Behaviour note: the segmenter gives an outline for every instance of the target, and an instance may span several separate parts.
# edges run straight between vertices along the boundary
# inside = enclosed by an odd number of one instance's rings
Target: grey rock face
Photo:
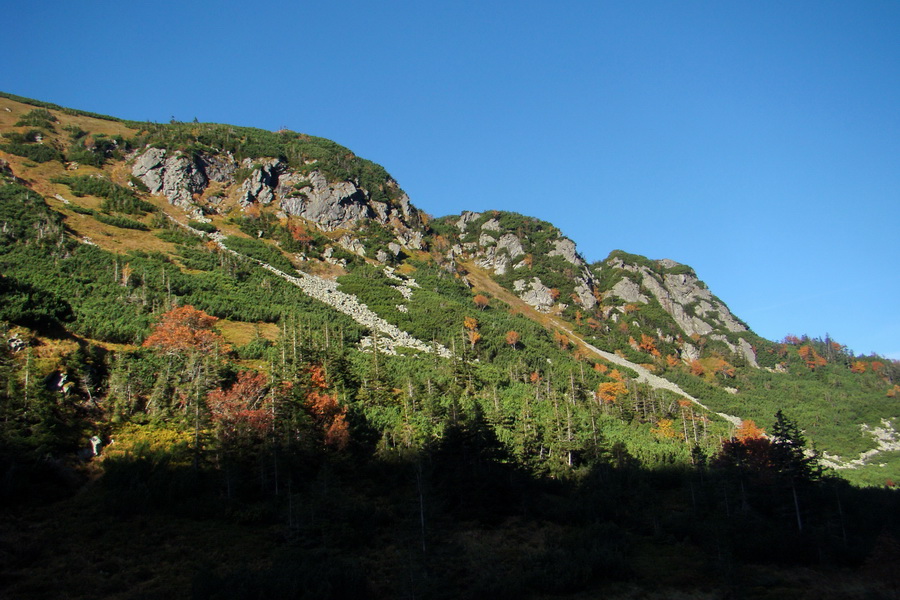
[[[699,285],[697,279],[686,274],[665,274],[662,284],[650,273],[645,270],[643,283],[659,301],[662,307],[669,312],[688,335],[696,334],[705,335],[714,329],[713,325],[723,327],[733,333],[746,331],[746,327],[736,320],[725,305],[715,299],[709,290]],[[689,305],[693,305],[694,316],[689,315],[684,308]]]
[[[744,357],[750,365],[756,368],[759,368],[756,358],[755,352],[751,344],[744,338],[739,338],[739,344],[740,350]]]
[[[488,234],[482,233],[477,244],[483,248],[490,246],[494,246],[496,243],[496,239],[492,236]]]
[[[209,180],[204,170],[203,164],[179,153],[167,157],[166,151],[162,149],[149,148],[137,158],[132,168],[132,174],[143,182],[153,194],[161,192],[171,204],[185,208],[192,206],[193,194],[201,194],[207,187]]]
[[[483,268],[491,269],[498,275],[502,275],[506,273],[510,262],[509,258],[506,254],[498,252],[498,247],[491,246],[484,251],[483,256],[475,262]]]
[[[240,202],[243,207],[255,202],[267,205],[275,200],[275,190],[278,185],[279,177],[286,169],[286,165],[277,159],[272,159],[254,171],[248,179],[243,182]]]
[[[647,303],[650,299],[641,293],[640,286],[628,278],[624,277],[610,289],[612,294],[621,298],[627,302],[632,303],[638,302]]]
[[[575,243],[571,240],[567,238],[560,238],[554,241],[554,249],[548,253],[548,256],[561,256],[570,263],[577,266],[584,266],[585,264],[577,252]]]
[[[550,288],[544,285],[539,278],[533,277],[531,282],[527,283],[523,280],[514,281],[514,289],[520,292],[521,299],[541,312],[548,312],[554,303]]]
[[[412,249],[419,250],[423,249],[423,234],[421,230],[413,229],[401,230],[397,232],[397,239],[406,247]]]
[[[208,184],[208,179],[200,166],[186,156],[178,154],[167,158],[164,165],[163,186],[163,193],[171,204],[185,208],[190,207],[193,199],[191,195],[202,193]]]
[[[498,250],[502,249],[506,251],[511,259],[514,259],[525,254],[522,244],[518,237],[511,233],[507,233],[500,238],[497,244]]]
[[[593,309],[597,305],[597,301],[593,294],[588,281],[583,278],[578,278],[574,291],[578,297],[581,305],[585,308],[589,310]]]
[[[354,184],[346,181],[329,184],[321,172],[315,170],[309,174],[310,185],[299,190],[304,196],[281,199],[281,207],[287,214],[299,216],[315,223],[323,230],[330,231],[353,224],[365,218],[374,218],[375,214],[370,208],[366,194]]]
[[[237,164],[230,152],[223,155],[204,155],[202,158],[202,167],[209,180],[221,183],[226,183],[232,181],[234,172],[237,168]]]
[[[359,256],[366,256],[366,250],[363,244],[359,239],[353,238],[349,235],[345,234],[337,242],[346,250]]]
[[[481,214],[468,211],[464,211],[461,215],[459,220],[457,221],[456,225],[459,229],[461,233],[465,232],[469,223],[480,218]]]
[[[141,155],[136,158],[132,168],[132,174],[143,182],[149,189],[153,193],[158,193],[162,188],[163,184],[162,169],[166,153],[165,149],[149,148]]]
[[[483,230],[499,232],[501,230],[499,220],[491,218],[482,225],[481,229]]]

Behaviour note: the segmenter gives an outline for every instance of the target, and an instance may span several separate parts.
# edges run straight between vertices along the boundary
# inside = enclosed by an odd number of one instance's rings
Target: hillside
[[[16,520],[41,524],[50,540],[56,527],[84,532],[82,512],[193,538],[205,535],[201,516],[226,523],[216,536],[259,547],[245,566],[232,554],[216,569],[205,562],[206,549],[167,579],[142,573],[122,541],[102,534],[99,543],[118,565],[86,566],[80,598],[99,585],[109,597],[148,597],[192,584],[195,597],[224,598],[238,581],[253,593],[307,597],[453,595],[445,584],[462,582],[473,597],[498,592],[539,597],[604,591],[626,597],[636,589],[664,593],[645,580],[670,577],[681,590],[702,589],[710,564],[729,566],[713,589],[728,591],[763,573],[787,587],[800,586],[794,567],[851,569],[823,580],[823,593],[866,580],[859,567],[895,550],[896,524],[885,517],[898,500],[892,484],[900,475],[900,445],[896,433],[900,364],[875,356],[856,356],[834,340],[800,337],[771,342],[756,335],[686,265],[613,251],[605,260],[589,264],[556,226],[527,216],[490,210],[433,218],[418,210],[385,169],[328,140],[288,131],[271,132],[220,124],[130,122],[0,94],[0,300],[3,502],[18,511],[2,524],[14,545],[0,547],[0,564],[17,574],[1,585],[21,597],[53,596],[40,580],[54,581],[66,568],[37,549],[21,558],[11,549],[26,538]],[[288,564],[312,564],[333,563],[319,582]],[[462,568],[494,555],[499,561],[488,570]],[[775,534],[787,536],[779,552],[762,549]],[[163,551],[146,549],[160,566],[173,560]],[[60,501],[65,525],[48,526]],[[83,503],[105,506],[105,517]]]

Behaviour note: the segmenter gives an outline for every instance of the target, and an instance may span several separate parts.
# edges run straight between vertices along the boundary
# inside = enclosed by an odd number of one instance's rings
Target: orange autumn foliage
[[[478,322],[475,318],[466,316],[468,317],[464,317],[464,325],[465,329],[472,331],[477,330],[478,326]]]
[[[661,355],[655,344],[654,340],[652,337],[645,334],[641,334],[641,341],[639,345],[640,349],[652,355],[657,357]]]
[[[811,370],[814,370],[818,367],[826,365],[827,361],[820,355],[808,344],[799,348],[798,352],[801,358],[806,362],[806,366]]]
[[[675,429],[673,419],[661,418],[657,421],[657,425],[655,428],[651,428],[651,432],[661,438],[668,439],[683,439],[683,434]]]
[[[172,354],[194,350],[206,353],[210,352],[217,348],[221,352],[228,352],[230,348],[219,334],[212,330],[218,319],[190,305],[174,308],[162,315],[161,319],[144,342],[143,346],[159,349]]]
[[[625,384],[620,381],[616,381],[610,382],[599,383],[596,395],[598,402],[603,403],[608,403],[612,404],[617,402],[618,398],[621,396],[627,395],[628,392]]]
[[[475,306],[480,310],[484,310],[489,304],[489,299],[485,296],[481,294],[477,294],[473,299]]]
[[[706,370],[704,366],[697,360],[692,360],[690,364],[690,374],[697,376],[701,376],[705,374]]]
[[[734,438],[739,440],[756,439],[765,437],[765,431],[756,425],[754,421],[749,419],[741,421],[741,426],[735,430]]]
[[[669,367],[673,367],[677,366],[680,362],[678,358],[675,354],[669,354],[667,355],[666,356],[666,362]]]
[[[598,362],[599,363],[595,363],[593,369],[598,372],[602,373],[606,373],[609,370],[607,366],[603,364]]]
[[[323,432],[325,445],[340,450],[344,449],[350,441],[349,428],[346,418],[346,409],[337,402],[336,396],[325,391],[328,386],[323,367],[314,364],[309,370],[311,390],[306,394],[306,408],[310,415]]]
[[[712,364],[712,369],[714,373],[721,375],[725,377],[732,378],[735,376],[735,368],[729,363],[723,359],[717,357]]]
[[[507,332],[505,337],[506,343],[514,348],[519,344],[520,338],[519,334],[515,331],[512,330]]]

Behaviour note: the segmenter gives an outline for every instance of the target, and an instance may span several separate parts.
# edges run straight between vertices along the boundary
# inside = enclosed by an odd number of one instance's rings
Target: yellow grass
[[[277,341],[279,334],[279,329],[277,325],[270,323],[255,323],[234,321],[226,319],[222,319],[217,322],[216,326],[218,330],[228,343],[234,347],[245,345],[257,337],[261,337],[270,341]]]

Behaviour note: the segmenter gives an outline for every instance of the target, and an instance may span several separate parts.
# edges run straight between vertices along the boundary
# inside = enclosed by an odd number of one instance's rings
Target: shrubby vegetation
[[[154,210],[154,206],[148,202],[140,199],[128,188],[121,186],[101,177],[91,176],[75,176],[73,177],[61,177],[52,179],[53,182],[67,185],[72,191],[75,196],[80,197],[90,195],[103,198],[101,208],[105,211],[118,212],[135,215],[143,215]]]

